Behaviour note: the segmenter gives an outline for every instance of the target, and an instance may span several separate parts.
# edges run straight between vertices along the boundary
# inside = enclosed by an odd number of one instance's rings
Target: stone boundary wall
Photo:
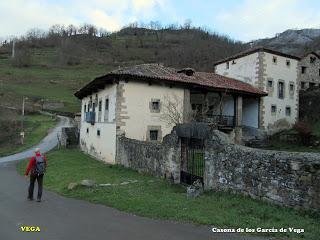
[[[131,139],[121,136],[117,137],[117,143],[116,162],[119,164],[129,168],[137,170],[140,172],[146,172],[156,176],[172,179],[174,183],[180,183],[180,166],[181,162],[180,155],[181,150],[179,138],[174,134],[169,135],[165,136],[162,143],[154,142],[148,142]]]
[[[280,205],[299,208],[320,210],[320,154],[312,153],[295,153],[255,149],[232,144],[217,145],[215,140],[208,140],[205,153],[205,168],[204,185],[206,189],[227,190],[251,196],[252,198],[264,200]]]
[[[231,144],[228,136],[220,131],[193,127],[188,130],[185,125],[183,128],[177,128],[170,134],[165,136],[162,143],[154,142],[148,142],[129,139],[123,136],[117,137],[117,150],[116,157],[117,163],[129,168],[148,173],[161,177],[171,179],[176,183],[180,183],[181,157],[181,144],[180,137],[190,137],[203,138],[205,143],[205,155],[204,186],[205,190],[220,190],[233,192],[251,196],[253,198],[268,201],[279,205],[298,208],[320,210],[320,154],[314,153],[301,153],[255,149],[238,145]]]

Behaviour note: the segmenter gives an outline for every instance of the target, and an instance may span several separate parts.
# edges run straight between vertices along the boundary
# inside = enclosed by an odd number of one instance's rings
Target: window
[[[158,130],[150,130],[149,132],[150,136],[150,140],[153,141],[157,141],[158,139]]]
[[[226,62],[226,69],[229,69],[229,62]]]
[[[291,116],[291,107],[286,107],[286,111],[285,109],[286,116]]]
[[[272,60],[275,65],[277,62],[277,57],[273,56],[273,60]]]
[[[89,128],[88,129],[87,127],[86,132],[89,133]]]
[[[281,99],[285,98],[284,97],[284,82],[279,82],[278,85],[278,97]]]
[[[109,100],[108,97],[105,101],[105,110],[109,110]]]
[[[160,108],[160,101],[156,100],[158,101],[152,101],[152,109],[155,110],[159,110]]]
[[[104,121],[107,122],[109,121],[109,100],[107,97],[105,100],[105,108],[104,117]]]
[[[92,106],[92,111],[95,112],[95,110],[96,104],[94,102]]]
[[[309,82],[309,86],[310,88],[315,87],[315,83],[313,82]]]
[[[160,110],[161,106],[160,99],[151,99],[151,101],[149,103],[150,112],[155,113],[160,113]]]
[[[232,63],[233,65],[236,64],[235,60],[233,60]]]
[[[273,81],[272,80],[268,80],[268,88],[272,88],[273,86]]]
[[[293,92],[294,90],[294,84],[291,83],[289,87],[290,92]]]
[[[314,63],[316,59],[316,57],[310,57],[310,63]]]
[[[98,106],[98,111],[101,112],[102,110],[102,101],[100,99]]]
[[[290,60],[286,60],[286,64],[289,68],[290,66]]]
[[[100,136],[101,134],[100,129],[98,129],[97,132],[97,136]]]
[[[84,112],[86,112],[87,106],[85,103],[84,108]]]
[[[301,68],[301,73],[304,74],[306,73],[306,68],[307,67],[303,66]]]
[[[301,89],[304,89],[305,87],[305,82],[301,82]]]
[[[271,112],[273,115],[276,114],[277,109],[276,105],[272,105],[271,108]]]

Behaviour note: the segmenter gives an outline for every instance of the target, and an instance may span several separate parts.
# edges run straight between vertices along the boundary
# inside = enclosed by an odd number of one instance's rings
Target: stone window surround
[[[267,81],[267,91],[270,97],[271,96],[272,97],[273,96],[274,88],[274,82],[273,78],[268,78]],[[269,86],[269,83],[271,83],[271,86]]]
[[[146,139],[147,141],[156,142],[160,142],[162,138],[162,135],[161,126],[150,125],[148,126],[147,127]],[[158,140],[154,141],[156,140],[151,140],[150,137],[150,131],[158,131]]]
[[[291,116],[291,106],[287,105],[285,109],[285,115],[287,116]],[[289,110],[289,111],[288,112],[288,110]],[[289,113],[289,114],[288,115],[288,113]]]
[[[291,99],[293,99],[295,91],[295,85],[293,81],[290,81],[289,84],[289,94]],[[291,91],[291,86],[293,86],[293,88]]]
[[[286,96],[285,91],[286,93],[285,89],[286,85],[285,87],[285,81],[281,79],[278,80],[277,88],[278,92],[277,90],[278,98],[281,99],[285,99]],[[279,97],[280,93],[279,95],[280,91],[279,93],[279,87],[280,83],[283,83],[283,97],[281,98]]]
[[[275,116],[277,111],[277,105],[276,104],[272,104],[270,109],[272,117],[273,116]],[[275,111],[272,111],[274,107]]]
[[[149,108],[151,113],[160,113],[161,109],[161,103],[160,99],[151,99],[151,101],[149,103]],[[153,107],[153,103],[155,102],[158,102],[159,103],[159,107],[158,109],[154,109]]]

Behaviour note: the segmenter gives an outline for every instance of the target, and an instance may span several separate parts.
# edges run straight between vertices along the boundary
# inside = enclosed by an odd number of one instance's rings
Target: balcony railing
[[[96,116],[95,112],[86,112],[85,115],[85,121],[88,123],[94,124],[95,122],[95,114]]]
[[[235,118],[234,116],[224,115],[208,115],[199,120],[203,122],[218,124],[216,125],[219,127],[235,127]]]

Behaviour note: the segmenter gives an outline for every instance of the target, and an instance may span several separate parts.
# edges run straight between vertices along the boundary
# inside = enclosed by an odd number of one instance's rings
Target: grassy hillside
[[[0,100],[2,105],[8,105],[20,108],[22,96],[28,96],[27,108],[47,106],[54,105],[56,110],[74,112],[79,111],[79,101],[72,95],[76,90],[95,77],[120,66],[125,66],[144,63],[160,62],[170,66],[179,67],[191,66],[197,70],[212,71],[214,61],[246,48],[242,43],[233,41],[226,37],[214,34],[198,29],[167,29],[153,30],[141,28],[125,28],[118,32],[101,36],[85,34],[64,35],[64,32],[54,33],[48,33],[45,37],[30,34],[16,42],[16,59],[11,59],[12,43],[6,43],[0,49]]]
[[[17,67],[13,66],[9,54],[1,54],[0,63],[0,96],[1,104],[6,105],[20,107],[23,96],[27,96],[30,100],[25,103],[29,106],[36,103],[40,104],[44,101],[58,102],[62,102],[65,106],[56,110],[75,112],[79,110],[79,103],[73,94],[78,88],[96,76],[102,74],[108,70],[106,66],[96,65],[89,65],[83,64],[75,66],[68,66],[62,67],[51,65],[50,62],[53,61],[54,57],[57,52],[56,48],[41,48],[39,49],[32,49],[31,53],[34,60],[30,66],[26,67]]]
[[[0,157],[16,153],[22,151],[31,147],[38,143],[41,139],[45,137],[49,129],[53,128],[57,121],[56,119],[49,116],[42,115],[36,114],[38,115],[31,115],[25,116],[24,121],[24,131],[25,133],[24,144],[21,144],[20,134],[21,128],[21,118],[17,117],[17,119],[14,123],[4,124],[4,121],[0,121],[0,129],[3,130],[0,134]]]

